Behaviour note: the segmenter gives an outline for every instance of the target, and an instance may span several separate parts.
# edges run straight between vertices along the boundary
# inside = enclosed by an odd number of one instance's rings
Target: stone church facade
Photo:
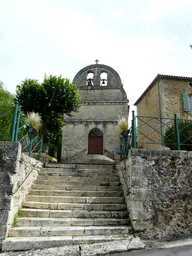
[[[97,60],[95,64],[87,66],[79,71],[74,78],[73,83],[77,85],[80,95],[81,105],[77,113],[73,113],[73,117],[65,116],[65,125],[63,129],[62,150],[61,156],[63,161],[67,161],[74,157],[79,157],[86,154],[101,154],[111,157],[114,151],[119,145],[119,133],[117,129],[118,119],[123,116],[127,119],[128,117],[128,100],[119,75],[114,69],[106,65],[100,64],[99,65]]]

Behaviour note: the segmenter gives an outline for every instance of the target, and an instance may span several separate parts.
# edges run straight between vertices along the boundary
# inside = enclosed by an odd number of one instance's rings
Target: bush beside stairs
[[[130,222],[128,218],[127,210],[119,178],[113,164],[56,164],[42,169],[30,192],[18,213],[18,217],[15,221],[14,226],[9,229],[7,238],[3,243],[3,251],[26,250],[68,245],[83,244],[87,244],[124,239],[131,233]]]

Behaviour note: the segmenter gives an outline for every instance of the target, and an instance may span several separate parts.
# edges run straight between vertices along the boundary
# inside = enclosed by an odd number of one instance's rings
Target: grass
[[[128,124],[127,120],[123,117],[118,120],[118,125],[119,127],[122,131],[126,131],[128,128]]]
[[[18,226],[17,222],[18,214],[17,212],[14,216],[13,223],[12,222],[12,227],[17,227]]]
[[[42,126],[42,121],[41,117],[39,113],[31,112],[26,114],[28,115],[25,118],[25,120],[26,124],[33,128],[38,132],[39,130]]]

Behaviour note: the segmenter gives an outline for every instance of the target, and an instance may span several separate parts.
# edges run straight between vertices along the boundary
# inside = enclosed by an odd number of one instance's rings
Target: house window
[[[192,95],[187,93],[188,92],[184,92],[183,94],[182,92],[183,103],[184,111],[192,111]]]

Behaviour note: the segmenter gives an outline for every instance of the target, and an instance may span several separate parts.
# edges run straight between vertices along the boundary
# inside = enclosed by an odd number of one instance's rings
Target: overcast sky
[[[4,82],[8,90],[14,92],[17,84],[25,78],[33,78],[42,80],[45,73],[50,74],[60,74],[72,80],[76,73],[85,66],[95,63],[95,59],[99,59],[99,63],[111,66],[119,73],[131,104],[132,105],[158,73],[183,76],[192,76],[192,50],[188,47],[192,42],[192,0],[69,0],[0,0],[0,80]]]

